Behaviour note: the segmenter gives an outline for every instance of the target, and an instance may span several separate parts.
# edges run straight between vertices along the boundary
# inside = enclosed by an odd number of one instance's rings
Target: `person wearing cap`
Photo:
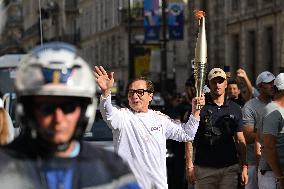
[[[21,124],[23,133],[11,143],[0,148],[0,188],[19,189],[84,189],[89,188],[112,189],[139,189],[138,184],[134,176],[127,165],[117,154],[101,149],[83,141],[84,131],[92,126],[95,117],[96,105],[96,84],[92,71],[87,63],[79,56],[76,48],[69,44],[61,42],[50,42],[34,48],[22,59],[20,65],[17,70],[15,80],[15,88],[17,96],[16,108],[16,112]]]
[[[259,170],[258,177],[259,189],[284,189],[284,73],[280,73],[274,80],[274,84],[276,88],[276,92],[274,96],[274,100],[266,105],[264,109],[263,116],[263,121],[258,130],[260,135],[260,141],[262,145],[262,153],[260,159],[259,166],[260,172]]]
[[[272,73],[268,71],[264,71],[258,75],[256,81],[256,85],[259,92],[259,96],[253,98],[247,102],[245,104],[242,110],[244,131],[244,135],[246,139],[247,147],[247,158],[248,168],[249,180],[247,186],[246,184],[246,189],[258,189],[257,178],[257,169],[260,153],[260,145],[258,141],[257,132],[258,127],[260,127],[264,108],[272,99],[274,95],[275,90],[274,89],[274,84],[273,84],[275,77]]]
[[[182,142],[193,140],[199,124],[199,116],[200,110],[197,109],[197,105],[205,105],[204,96],[194,98],[192,102],[192,113],[186,123],[182,123],[171,119],[160,112],[149,109],[149,105],[153,97],[154,90],[154,86],[152,82],[146,78],[142,77],[137,78],[129,82],[127,89],[128,102],[130,108],[116,108],[111,103],[111,99],[110,90],[114,82],[114,72],[107,73],[105,69],[101,66],[95,68],[95,74],[97,83],[101,89],[102,93],[100,101],[100,110],[104,119],[113,132],[115,150],[121,157],[127,161],[137,180],[141,187],[147,189],[168,189],[166,166],[166,140],[170,139]]]
[[[190,175],[189,181],[195,184],[195,189],[202,189],[206,188],[215,189],[237,189],[238,185],[239,163],[241,160],[242,168],[241,180],[242,184],[246,184],[248,179],[247,174],[247,170],[245,154],[246,150],[245,141],[242,130],[242,118],[240,106],[231,101],[226,99],[225,95],[225,91],[227,87],[227,77],[225,72],[219,68],[213,68],[208,75],[210,93],[206,99],[206,104],[202,108],[200,114],[200,125],[198,128],[194,141],[195,152],[194,163],[189,159],[187,157],[192,157],[192,150],[187,148],[186,149],[186,154],[189,153],[186,157],[186,165],[191,167],[186,167],[189,177]]]

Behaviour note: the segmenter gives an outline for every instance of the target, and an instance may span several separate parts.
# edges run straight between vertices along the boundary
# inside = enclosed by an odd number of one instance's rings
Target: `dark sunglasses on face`
[[[72,102],[64,102],[62,103],[52,103],[40,104],[36,104],[35,107],[36,111],[42,115],[43,116],[47,116],[53,114],[57,108],[60,108],[64,114],[68,114],[74,112],[75,110],[79,105],[78,103]]]
[[[133,89],[129,89],[128,92],[128,96],[132,96],[136,93],[139,97],[143,96],[145,93],[146,92],[150,93],[151,91],[143,89],[139,89],[135,90]]]
[[[210,81],[210,82],[214,84],[221,84],[226,80],[223,78],[218,77],[213,79]]]

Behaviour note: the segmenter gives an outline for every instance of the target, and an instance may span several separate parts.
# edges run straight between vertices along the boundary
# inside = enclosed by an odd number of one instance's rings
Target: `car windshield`
[[[91,133],[87,133],[84,138],[85,140],[92,141],[112,141],[112,133],[111,129],[107,126],[106,122],[103,120],[101,115],[99,111],[100,110],[97,110],[96,115],[95,121],[91,130]]]
[[[91,131],[87,133],[85,133],[84,140],[91,141],[111,141],[113,140],[113,136],[112,131],[107,125],[105,121],[103,119],[101,114],[99,110],[97,108],[95,120],[93,125]],[[112,104],[117,107],[120,107],[120,103],[119,98],[117,98],[114,94],[112,97]],[[97,97],[98,101],[100,98],[100,94],[98,94]],[[98,103],[99,105],[99,102]]]

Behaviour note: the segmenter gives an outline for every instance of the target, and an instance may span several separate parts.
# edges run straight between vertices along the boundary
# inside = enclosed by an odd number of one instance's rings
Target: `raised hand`
[[[110,72],[109,75],[102,66],[95,66],[95,69],[94,74],[96,78],[96,81],[98,85],[101,89],[103,96],[105,96],[105,97],[109,95],[112,87],[113,87],[114,81],[114,76],[113,78],[114,72]]]
[[[237,77],[244,78],[248,77],[247,76],[246,72],[244,71],[246,70],[244,70],[240,68],[241,69],[238,69],[236,73],[237,75]]]

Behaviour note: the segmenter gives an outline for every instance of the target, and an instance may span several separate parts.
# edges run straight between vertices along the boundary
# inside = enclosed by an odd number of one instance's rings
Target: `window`
[[[256,63],[256,32],[253,30],[247,32],[247,50],[246,48],[247,56],[247,61],[245,67],[248,75],[252,77],[250,78],[256,78],[256,72],[255,74],[256,68],[255,69]]]
[[[264,5],[265,4],[268,4],[273,2],[273,0],[263,0]]]
[[[254,7],[256,6],[256,1],[254,0],[247,0],[247,7],[251,7],[249,8]]]
[[[265,28],[264,44],[264,48],[265,48],[263,52],[265,64],[267,67],[269,71],[271,71],[273,70],[274,54],[273,36],[273,27],[270,26]]]
[[[240,63],[240,54],[239,47],[240,45],[239,34],[233,34],[231,37],[231,51],[230,55],[231,59],[230,61],[233,69],[231,70],[237,70],[238,67],[239,69]]]
[[[111,48],[110,54],[111,52],[111,60],[108,61],[111,61],[113,66],[116,66],[117,65],[117,61],[118,59],[116,53],[116,48],[117,50],[116,45],[116,38],[117,37],[113,36],[112,35],[110,43],[111,45],[110,50]]]
[[[231,0],[231,5],[232,11],[236,11],[239,10],[240,5],[240,1],[238,0]]]

